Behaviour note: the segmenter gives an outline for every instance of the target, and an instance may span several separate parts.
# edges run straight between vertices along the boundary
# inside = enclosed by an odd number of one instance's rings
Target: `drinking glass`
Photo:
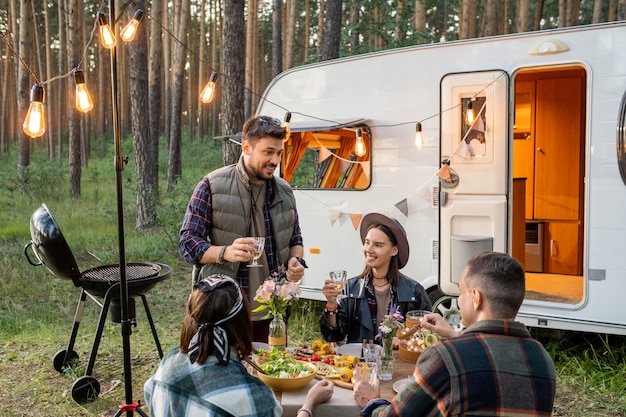
[[[343,291],[337,297],[338,301],[340,299],[347,298],[347,295],[343,293],[345,291],[347,276],[347,270],[334,270],[329,273],[331,279],[336,286],[337,290]]]
[[[253,258],[251,265],[253,266],[257,266],[258,264],[258,260],[263,252],[264,248],[265,238],[263,237],[254,237],[255,241],[255,243],[254,248],[255,246],[254,252],[252,252]]]

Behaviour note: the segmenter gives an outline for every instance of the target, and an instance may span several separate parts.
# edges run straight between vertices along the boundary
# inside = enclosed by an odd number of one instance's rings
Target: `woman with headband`
[[[189,298],[184,317],[179,346],[170,350],[163,358],[156,372],[144,385],[145,400],[152,417],[197,416],[195,415],[277,417],[282,415],[282,409],[271,389],[249,373],[240,361],[250,355],[252,348],[252,332],[248,306],[239,286],[232,278],[221,274],[214,274],[195,284]],[[328,400],[332,394],[332,385],[325,381],[321,381],[310,390],[303,408],[308,412],[307,404],[311,407]]]

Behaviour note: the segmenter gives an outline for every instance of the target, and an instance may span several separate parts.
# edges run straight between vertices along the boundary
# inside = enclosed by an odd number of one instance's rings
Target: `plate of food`
[[[291,358],[287,357],[275,361],[265,362],[260,366],[264,373],[257,372],[257,375],[264,383],[276,391],[297,391],[303,388],[314,379],[316,372],[315,366],[309,363],[298,361]]]
[[[397,393],[401,392],[406,386],[408,383],[414,380],[413,376],[397,381],[393,384],[393,390]]]

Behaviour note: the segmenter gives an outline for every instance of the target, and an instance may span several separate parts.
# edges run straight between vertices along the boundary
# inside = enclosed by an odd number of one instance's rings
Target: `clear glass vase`
[[[287,334],[286,329],[286,325],[284,321],[282,316],[278,315],[274,315],[269,325],[268,344],[278,350],[284,351],[286,347]]]
[[[394,370],[393,345],[393,336],[389,337],[383,337],[383,347],[381,355],[379,359],[377,359],[377,370],[378,378],[382,381],[388,381],[392,379]]]

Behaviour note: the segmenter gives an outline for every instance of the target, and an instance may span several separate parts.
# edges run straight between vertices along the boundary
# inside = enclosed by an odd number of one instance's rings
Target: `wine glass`
[[[252,252],[253,258],[251,265],[252,266],[258,266],[258,260],[263,252],[264,249],[265,239],[264,237],[254,237],[255,240],[254,251]]]
[[[337,290],[342,291],[342,293],[337,296],[338,301],[340,299],[347,298],[347,295],[343,293],[345,291],[347,276],[347,270],[334,270],[329,273],[331,279],[336,286]]]

